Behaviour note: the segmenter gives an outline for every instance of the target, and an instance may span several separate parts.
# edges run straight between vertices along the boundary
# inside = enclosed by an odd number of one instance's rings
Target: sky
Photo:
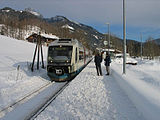
[[[110,23],[110,32],[118,37],[123,38],[123,12],[122,8],[123,0],[0,0],[0,8],[6,7],[10,7],[17,10],[23,10],[26,8],[30,7],[34,9],[40,13],[46,18],[53,17],[57,15],[61,15],[66,17],[70,20],[85,24],[91,26],[97,30],[102,33],[107,33],[108,31],[108,27],[106,23]],[[160,37],[160,14],[159,10],[160,6],[160,0],[125,0],[126,2],[126,35],[127,39],[131,39],[135,40],[140,41],[140,34],[142,34],[142,41],[145,41],[147,38],[152,37],[155,39]]]

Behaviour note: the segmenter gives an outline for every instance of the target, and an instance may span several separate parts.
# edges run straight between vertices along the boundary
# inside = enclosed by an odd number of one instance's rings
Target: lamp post
[[[142,42],[142,33],[140,34],[141,44],[141,61],[142,59],[142,54],[143,56],[142,47],[143,49]]]
[[[110,54],[110,49],[109,51],[110,47],[110,24],[109,23],[105,23],[108,25],[108,54]]]
[[[125,0],[123,0],[123,74],[126,74],[126,21],[125,8]]]

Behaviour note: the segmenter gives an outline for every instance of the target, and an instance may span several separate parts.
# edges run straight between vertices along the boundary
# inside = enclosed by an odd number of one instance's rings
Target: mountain
[[[20,31],[17,33],[22,34],[17,36],[21,36],[20,38],[16,37],[18,39],[23,39],[25,38],[23,34],[19,32],[21,32],[24,30],[29,30],[34,28],[32,27],[38,27],[41,31],[39,32],[42,32],[54,34],[59,37],[62,38],[67,38],[65,37],[71,38],[75,38],[77,39],[90,49],[95,50],[96,47],[104,47],[103,43],[104,39],[104,34],[100,33],[95,29],[87,25],[82,24],[77,22],[72,21],[63,16],[57,16],[49,18],[43,18],[43,16],[34,10],[30,8],[24,9],[26,10],[18,11],[8,7],[4,7],[6,8],[0,9],[0,24],[2,24],[10,27],[3,27],[3,30],[0,31],[2,33],[1,34],[13,37],[18,35],[15,35],[14,31]],[[6,30],[9,29],[11,30]],[[6,33],[9,32],[11,33]],[[28,27],[29,25],[29,29]]]
[[[4,7],[6,8],[0,9],[0,33],[4,35],[13,37],[17,39],[26,39],[26,36],[28,36],[34,32],[39,33],[39,32],[49,34],[53,34],[59,37],[60,38],[74,38],[79,40],[83,44],[90,49],[94,50],[93,51],[97,48],[106,48],[106,46],[104,46],[104,40],[108,40],[108,35],[105,35],[97,31],[97,30],[90,26],[84,24],[69,20],[69,19],[63,16],[58,15],[54,17],[48,18],[43,18],[43,16],[32,8],[27,8],[24,10],[19,11],[8,7]],[[127,40],[127,46],[128,52],[132,55],[136,55],[139,53],[140,49],[140,43],[134,40]],[[112,35],[111,34],[110,39],[111,47],[118,49],[122,51],[123,49],[123,41],[119,38]],[[158,45],[159,43],[160,39],[156,39],[158,40],[155,40]],[[5,27],[3,26],[1,25],[5,25]],[[28,35],[25,34],[27,33]]]
[[[58,25],[62,28],[67,28],[71,31],[70,32],[75,34],[78,33],[76,34],[80,33],[83,34],[83,38],[87,38],[86,41],[87,42],[92,43],[90,44],[93,48],[94,47],[94,43],[95,43],[100,46],[104,46],[103,45],[104,34],[98,32],[98,31],[91,27],[87,25],[82,24],[77,22],[71,21],[65,17],[63,16],[54,16],[56,17],[48,18],[44,18],[45,21],[53,25],[53,26],[57,26]]]
[[[57,16],[49,18],[45,18],[43,19],[49,23],[63,22],[69,22],[69,21],[66,17],[62,16],[58,16],[57,14]]]
[[[4,7],[6,8],[0,9],[0,16],[6,16],[10,19],[16,18],[20,20],[26,19],[29,18],[39,18],[42,16],[38,13],[31,10],[33,9],[28,9],[30,8],[23,10],[25,11],[18,11],[8,7]]]
[[[18,11],[8,7],[4,7],[6,8],[0,9],[0,34],[18,39],[24,39],[24,40],[34,33],[40,33],[51,34],[56,36],[60,38],[73,38],[78,40],[85,46],[91,50],[94,51],[98,48],[104,48],[108,47],[104,45],[104,40],[108,41],[108,36],[107,34],[103,34],[99,32],[95,29],[90,26],[84,24],[69,20],[69,19],[63,16],[58,15],[54,17],[49,18],[45,18],[39,13],[34,10],[35,9],[28,8],[24,10],[20,11]],[[143,55],[149,56],[159,56],[160,54],[160,46],[159,48],[160,43],[160,39],[156,39],[155,41],[156,45],[151,42],[147,42],[143,43]],[[132,56],[140,56],[141,50],[141,43],[134,40],[127,40],[127,52]],[[110,47],[114,49],[119,49],[117,50],[123,51],[123,40],[113,35],[111,35],[110,38]]]

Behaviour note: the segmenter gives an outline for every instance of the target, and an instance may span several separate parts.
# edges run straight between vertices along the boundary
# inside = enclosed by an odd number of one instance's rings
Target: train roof
[[[50,43],[49,46],[63,45],[74,45],[78,43],[78,40],[74,39],[56,39],[56,40]]]

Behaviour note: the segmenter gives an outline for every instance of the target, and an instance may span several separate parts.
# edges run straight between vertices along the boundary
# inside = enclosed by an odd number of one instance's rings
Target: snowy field
[[[0,111],[9,105],[10,105],[22,98],[26,96],[34,91],[38,89],[42,86],[46,85],[49,81],[45,79],[42,78],[46,76],[43,74],[47,72],[46,71],[41,69],[40,71],[37,71],[33,73],[32,72],[28,70],[28,67],[31,62],[33,58],[34,48],[35,50],[35,44],[32,44],[24,41],[13,39],[3,36],[0,35],[0,43],[1,41],[0,48]],[[47,48],[44,48],[44,53],[46,53]],[[0,116],[2,116],[4,114],[0,112]],[[19,69],[20,70],[17,70],[18,66],[20,66]],[[47,56],[43,57],[46,58],[46,57]]]
[[[159,76],[160,68],[160,62],[156,61],[142,60],[144,61],[138,60],[138,65],[126,65],[126,75],[122,74],[122,63],[121,59],[112,60],[111,67],[111,76],[105,76],[105,68],[103,62],[102,65],[103,76],[97,76],[95,66],[93,61],[72,81],[69,85],[52,103],[49,107],[36,118],[36,120],[91,120],[89,119],[98,120],[159,120],[160,116],[160,74]],[[0,118],[5,115],[1,111],[6,106],[11,104],[30,93],[34,91],[40,87],[49,83],[45,70],[41,69],[32,73],[28,67],[32,61],[35,45],[24,41],[17,40],[0,35],[0,42],[1,40],[0,48]],[[44,58],[46,62],[47,49],[48,48],[44,48]],[[19,70],[16,69],[20,66]]]
[[[94,63],[92,62],[76,77],[60,96],[58,96],[54,102],[40,115],[38,117],[36,120],[42,120],[46,119],[51,120],[53,119],[58,120],[64,119],[71,120],[69,119],[84,120],[92,120],[90,119],[99,120],[146,120],[159,120],[160,116],[160,97],[159,93],[160,89],[160,83],[159,85],[160,80],[158,77],[160,70],[160,63],[155,61],[151,61],[145,60],[146,61],[137,60],[139,65],[127,65],[127,74],[125,75],[122,74],[122,62],[119,58],[111,62],[112,63],[111,67],[112,71],[110,76],[105,76],[105,68],[103,64],[102,65],[103,76],[97,76]]]

